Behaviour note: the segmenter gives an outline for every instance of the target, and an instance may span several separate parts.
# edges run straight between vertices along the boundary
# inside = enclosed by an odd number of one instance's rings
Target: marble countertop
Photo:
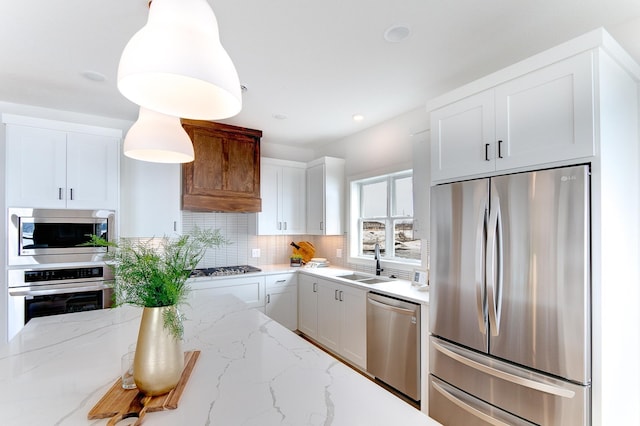
[[[330,266],[332,267],[311,268],[307,267],[292,267],[288,264],[276,264],[272,265],[260,265],[261,272],[234,275],[191,278],[189,281],[196,287],[199,281],[221,280],[245,277],[253,275],[266,275],[284,273],[294,273],[298,272],[323,278],[329,278],[344,284],[408,300],[416,303],[425,304],[429,304],[429,292],[421,290],[412,285],[410,281],[401,279],[390,279],[388,282],[370,285],[346,279],[339,278],[339,275],[349,274],[355,272],[354,270]],[[375,277],[375,275],[360,272],[356,273]]]
[[[238,299],[228,296],[191,298],[183,310],[186,316],[184,350],[199,349],[201,354],[176,410],[146,414],[144,423],[154,425],[392,425],[438,425],[435,421],[254,309],[248,309]],[[33,319],[10,343],[0,346],[0,410],[4,425],[104,425],[107,420],[89,421],[86,414],[118,378],[120,357],[136,339],[141,308],[126,307],[69,314]]]
[[[429,292],[420,290],[411,284],[411,281],[400,279],[390,279],[387,282],[375,284],[368,284],[338,277],[341,275],[353,273],[354,271],[346,269],[331,267],[326,267],[322,268],[299,268],[301,273],[318,276],[318,277],[329,278],[344,284],[365,289],[371,291],[389,295],[418,303],[425,304],[429,304]],[[358,275],[376,276],[367,273],[357,272]]]

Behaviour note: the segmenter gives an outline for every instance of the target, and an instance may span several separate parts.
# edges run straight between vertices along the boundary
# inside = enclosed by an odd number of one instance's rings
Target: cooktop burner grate
[[[254,266],[246,265],[239,265],[235,266],[227,266],[207,268],[197,269],[193,270],[190,277],[220,276],[234,275],[255,272],[259,272],[262,270]]]

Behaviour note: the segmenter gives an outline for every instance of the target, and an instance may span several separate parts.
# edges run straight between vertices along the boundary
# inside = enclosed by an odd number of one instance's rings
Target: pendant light
[[[208,120],[228,118],[240,112],[242,103],[239,79],[232,61],[220,42],[216,17],[206,0],[153,0],[150,6],[147,24],[133,36],[123,50],[118,69],[118,89],[125,97],[142,107],[175,117]]]
[[[164,163],[182,163],[194,161],[194,150],[191,140],[182,126],[179,118],[163,114],[141,107],[138,119],[129,130],[125,138],[123,150],[126,156],[137,160]]]

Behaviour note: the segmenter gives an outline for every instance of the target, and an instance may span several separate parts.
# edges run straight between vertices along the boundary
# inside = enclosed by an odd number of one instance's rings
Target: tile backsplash
[[[228,266],[249,264],[255,266],[288,263],[292,248],[289,244],[293,241],[309,241],[313,243],[316,249],[316,257],[323,257],[328,259],[331,265],[340,266],[347,266],[345,256],[347,252],[346,247],[346,238],[342,236],[277,235],[273,236],[257,236],[250,233],[249,221],[255,221],[255,214],[247,213],[219,213],[182,211],[182,232],[187,233],[195,227],[219,229],[222,235],[232,243],[216,249],[209,250],[201,262],[200,267]],[[251,255],[253,249],[260,249],[260,257],[255,258]],[[343,257],[336,258],[337,249],[342,249]]]
[[[375,264],[372,262],[364,264],[354,264],[347,262],[348,245],[346,236],[277,235],[273,236],[258,236],[251,233],[249,221],[255,220],[255,214],[247,213],[219,213],[182,211],[183,233],[187,233],[195,227],[219,229],[222,235],[229,240],[232,244],[215,249],[208,250],[198,267],[206,267],[244,265],[250,265],[260,267],[260,265],[285,264],[289,263],[289,257],[292,252],[291,242],[310,241],[316,248],[315,256],[327,258],[331,265],[369,273],[375,273]],[[402,279],[411,279],[411,271],[392,268],[387,265],[382,275],[393,275]],[[260,256],[256,258],[252,257],[252,249],[260,249]],[[337,249],[342,249],[342,258],[336,257]]]

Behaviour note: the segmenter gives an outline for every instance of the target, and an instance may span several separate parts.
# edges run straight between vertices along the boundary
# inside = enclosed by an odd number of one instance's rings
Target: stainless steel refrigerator
[[[445,425],[590,425],[591,375],[589,166],[573,166],[433,186],[431,190],[431,254],[429,415]]]

